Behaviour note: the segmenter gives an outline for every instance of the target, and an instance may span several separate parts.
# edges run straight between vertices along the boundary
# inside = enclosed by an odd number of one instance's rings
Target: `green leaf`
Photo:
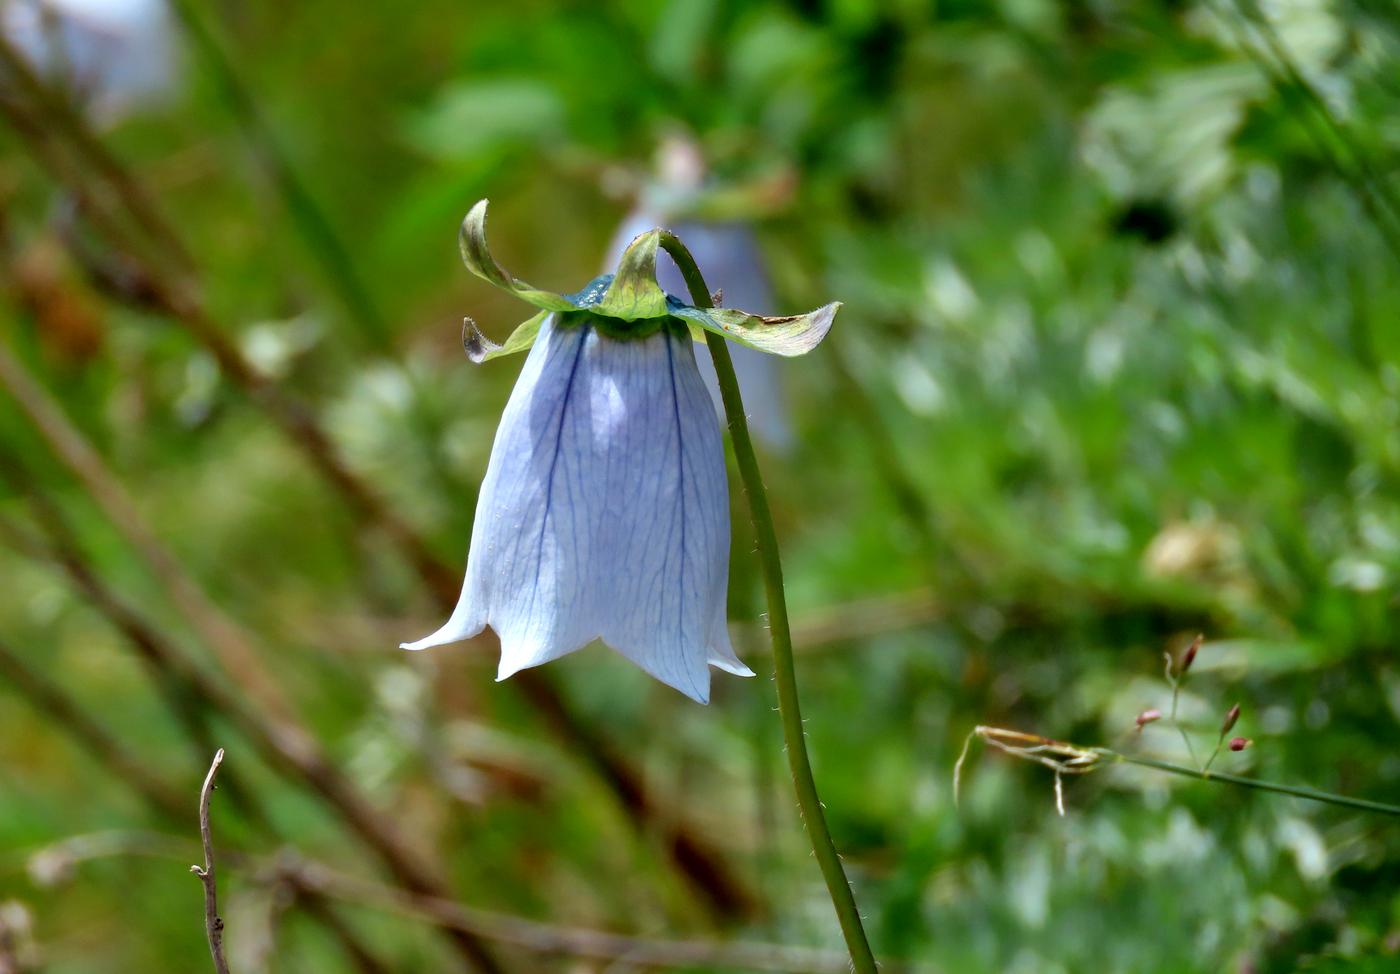
[[[517,327],[503,344],[496,344],[479,331],[472,319],[468,317],[463,319],[463,345],[470,360],[478,364],[500,357],[528,350],[533,343],[542,325],[551,312],[541,311]]]
[[[803,315],[770,317],[755,315],[736,309],[713,308],[703,309],[672,302],[670,310],[672,315],[756,349],[786,357],[802,355],[816,347],[828,333],[841,302],[834,302]]]
[[[591,310],[599,314],[630,321],[638,319],[664,317],[671,314],[666,296],[656,280],[656,257],[660,230],[651,230],[636,237],[623,254],[613,280],[600,300]]]
[[[550,311],[562,311],[575,310],[578,306],[563,296],[553,292],[541,290],[515,278],[500,265],[491,254],[486,241],[485,226],[488,201],[483,198],[473,206],[463,221],[459,235],[459,246],[463,261],[471,272],[498,287],[514,294],[539,308]]]

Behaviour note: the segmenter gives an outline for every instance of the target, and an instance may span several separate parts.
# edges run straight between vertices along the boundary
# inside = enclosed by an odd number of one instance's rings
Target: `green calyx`
[[[763,351],[785,356],[801,355],[818,345],[830,328],[840,304],[835,302],[804,315],[776,317],[761,316],[734,309],[698,307],[666,294],[656,282],[656,253],[666,231],[655,229],[639,235],[626,249],[615,272],[595,279],[577,293],[567,295],[538,289],[512,276],[490,254],[485,235],[487,200],[481,200],[469,211],[460,229],[459,244],[464,263],[475,275],[539,308],[540,312],[516,328],[503,344],[496,344],[484,337],[469,318],[464,321],[463,343],[471,360],[479,362],[529,349],[548,314],[556,314],[561,328],[588,318],[603,335],[619,340],[642,339],[669,325],[708,330]]]

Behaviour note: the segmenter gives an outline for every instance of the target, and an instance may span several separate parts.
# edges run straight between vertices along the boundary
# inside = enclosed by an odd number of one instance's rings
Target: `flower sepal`
[[[806,314],[789,316],[762,316],[736,309],[698,307],[663,291],[656,280],[656,252],[667,232],[657,228],[637,236],[623,253],[616,273],[601,276],[575,294],[566,295],[537,288],[511,275],[492,257],[485,236],[487,201],[483,199],[473,206],[460,226],[459,245],[464,262],[472,273],[536,306],[540,312],[517,327],[502,345],[487,339],[469,318],[464,320],[463,344],[471,361],[478,363],[526,350],[532,345],[549,313],[560,315],[562,325],[579,312],[587,313],[605,334],[618,338],[645,338],[660,329],[669,318],[689,327],[707,330],[765,352],[789,357],[804,354],[817,346],[829,331],[840,302],[829,304]]]

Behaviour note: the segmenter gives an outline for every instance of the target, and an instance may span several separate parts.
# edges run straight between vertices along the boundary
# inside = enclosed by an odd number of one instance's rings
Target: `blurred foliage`
[[[102,138],[150,190],[192,250],[210,306],[257,367],[317,405],[350,463],[452,564],[462,560],[494,426],[517,366],[470,367],[457,348],[463,311],[499,338],[522,312],[460,269],[453,234],[474,199],[493,198],[493,242],[504,262],[541,286],[570,291],[589,279],[668,133],[693,133],[721,185],[780,187],[753,215],[784,311],[846,302],[828,344],[782,368],[798,434],[792,451],[767,456],[797,626],[873,597],[932,603],[937,618],[903,625],[892,608],[799,657],[811,746],[829,815],[879,955],[957,972],[1383,971],[1400,966],[1400,840],[1387,820],[1119,769],[1069,783],[1063,819],[1041,769],[975,754],[955,811],[950,770],[970,726],[985,722],[1186,759],[1178,737],[1158,724],[1126,743],[1136,712],[1168,703],[1160,655],[1201,630],[1209,637],[1182,701],[1183,717],[1204,743],[1235,700],[1254,749],[1225,759],[1230,770],[1400,802],[1396,579],[1400,574],[1400,185],[1390,176],[1400,144],[1400,13],[1384,0],[1167,0],[1158,3],[860,0],[345,4],[189,3],[229,58],[276,144],[350,256],[389,335],[338,296],[317,245],[178,21],[168,18],[177,81],[159,97],[102,117]],[[224,607],[259,636],[267,663],[343,768],[449,873],[465,903],[564,923],[650,934],[840,946],[787,789],[769,683],[717,678],[715,705],[700,709],[596,646],[551,666],[578,711],[644,769],[648,786],[719,844],[766,905],[749,920],[716,925],[597,781],[506,685],[494,686],[489,645],[403,656],[394,644],[435,627],[439,610],[386,539],[356,532],[344,506],[200,347],[151,309],[107,296],[64,243],[65,188],[11,127],[0,134],[6,338],[120,474],[157,532]],[[72,834],[169,826],[8,686],[0,683],[0,902],[52,974],[203,968],[199,889],[179,862],[113,857],[28,876],[29,854]],[[119,634],[49,564],[0,550],[0,635],[188,795],[191,819],[207,758],[187,742]],[[191,635],[151,577],[7,398],[0,396],[0,441],[76,525],[84,553],[119,592],[182,641]],[[287,844],[360,872],[366,859],[325,811],[219,724],[220,738]],[[446,969],[448,955],[427,927],[356,908],[349,921],[391,970]],[[242,970],[270,913],[267,884],[225,868],[230,938]],[[295,910],[284,917],[274,970],[350,970],[325,932]],[[215,827],[228,841],[272,852],[279,844],[220,792]],[[732,602],[737,625],[753,624],[759,602],[739,544]],[[9,487],[0,514],[30,525],[34,509]],[[763,671],[761,632],[745,653]]]

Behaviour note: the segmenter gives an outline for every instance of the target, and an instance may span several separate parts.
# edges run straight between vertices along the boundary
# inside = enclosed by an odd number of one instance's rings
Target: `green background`
[[[364,524],[203,343],[151,302],[144,280],[191,281],[215,329],[323,422],[339,455],[455,574],[465,554],[479,482],[519,358],[472,367],[458,345],[463,313],[499,340],[532,310],[467,275],[456,253],[457,223],[476,198],[490,196],[495,255],[532,284],[568,292],[590,280],[665,136],[690,132],[760,238],[783,312],[846,303],[826,344],[781,366],[797,440],[762,457],[784,547],[809,742],[832,828],[880,958],[951,973],[1388,971],[1400,967],[1400,840],[1390,819],[1129,768],[1067,780],[1061,818],[1049,770],[973,748],[955,810],[951,770],[968,731],[983,723],[1190,761],[1164,722],[1134,734],[1134,715],[1169,703],[1161,654],[1207,635],[1180,706],[1200,752],[1233,702],[1254,748],[1219,760],[1228,771],[1400,802],[1395,579],[1400,569],[1400,183],[1400,12],[1383,0],[1112,2],[829,2],[191,3],[185,8],[227,59],[226,76],[176,19],[177,83],[163,98],[93,127],[186,244],[194,273],[142,234],[90,151],[72,151],[59,116],[7,84],[4,95],[43,124],[0,131],[2,339],[89,441],[190,577],[252,636],[262,662],[340,769],[470,905],[563,925],[674,939],[784,943],[840,951],[840,940],[788,788],[747,537],[738,535],[730,605],[755,681],[716,674],[714,704],[699,708],[596,645],[546,669],[572,716],[638,773],[655,804],[636,826],[605,782],[513,683],[495,685],[493,639],[408,657],[394,647],[438,626],[442,612],[391,536]],[[0,682],[0,927],[20,928],[7,951],[52,973],[205,970],[194,806],[210,753],[191,739],[122,633],[51,557],[43,504],[57,507],[90,570],[243,699],[255,702],[9,395],[0,395],[0,645],[63,691],[189,806],[187,821],[161,815],[8,677]],[[202,707],[237,785],[214,793],[219,841],[261,855],[289,846],[360,876],[384,873],[299,776],[279,776],[223,713]],[[356,971],[341,942],[266,873],[226,861],[222,898],[236,970]],[[352,903],[336,915],[385,970],[456,970],[446,942],[427,925]],[[720,912],[674,866],[663,838],[678,820],[722,856],[745,905]],[[67,862],[52,844],[109,831],[173,836],[174,849]],[[505,945],[499,958],[514,970],[621,971],[650,968],[547,956]]]

